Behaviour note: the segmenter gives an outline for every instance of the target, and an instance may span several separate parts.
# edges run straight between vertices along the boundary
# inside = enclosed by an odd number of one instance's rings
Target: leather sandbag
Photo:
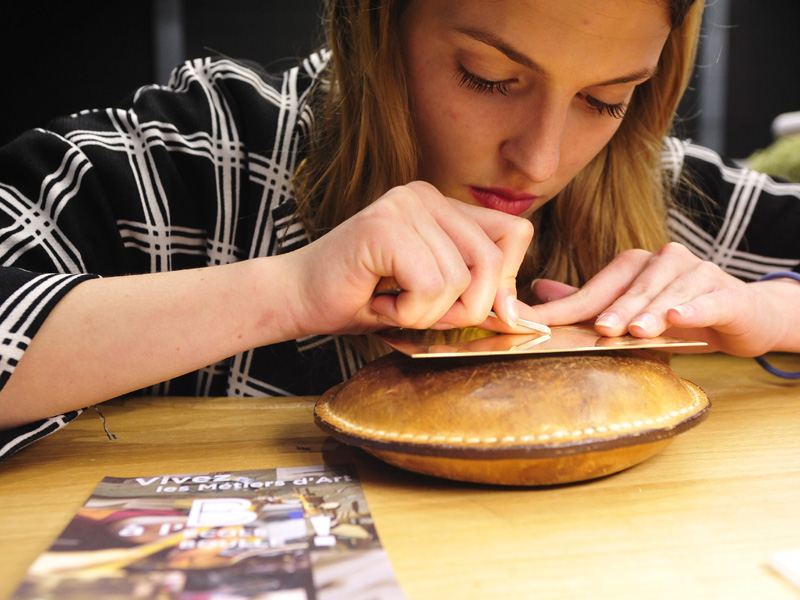
[[[339,440],[358,447],[391,464],[412,471],[456,480],[507,485],[548,485],[593,479],[631,467],[661,451],[675,436],[704,420],[711,403],[699,387],[679,377],[673,370],[647,352],[634,350],[512,357],[503,359],[470,357],[462,358],[414,359],[395,351],[365,366],[348,381],[327,391],[315,405],[315,419],[319,426]]]

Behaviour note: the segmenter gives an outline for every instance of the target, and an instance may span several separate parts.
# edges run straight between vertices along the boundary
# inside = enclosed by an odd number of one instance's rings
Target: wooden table
[[[772,552],[800,547],[800,383],[777,379],[748,359],[712,355],[677,357],[672,364],[676,371],[705,389],[714,404],[706,422],[679,437],[659,455],[627,471],[593,482],[545,489],[498,488],[445,481],[404,472],[357,452],[347,458],[357,464],[370,508],[399,581],[410,600],[453,598],[622,599],[663,598],[800,599],[800,592],[767,566]],[[198,399],[160,398],[109,402],[102,408],[115,441],[108,441],[97,413],[89,410],[68,427],[0,464],[0,599],[11,594],[36,556],[46,550],[103,477],[254,469],[321,464],[350,453],[318,430],[312,421],[313,398],[269,399]]]

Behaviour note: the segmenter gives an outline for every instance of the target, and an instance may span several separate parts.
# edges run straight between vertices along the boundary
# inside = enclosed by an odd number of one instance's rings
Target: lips
[[[523,193],[519,193],[509,189],[501,188],[482,188],[470,186],[469,191],[475,199],[481,206],[517,216],[522,214],[531,208],[539,197],[535,195]]]

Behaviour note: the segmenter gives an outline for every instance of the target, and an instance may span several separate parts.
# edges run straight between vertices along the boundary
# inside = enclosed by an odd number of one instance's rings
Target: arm
[[[281,92],[263,93],[264,82],[239,65],[195,60],[174,77],[175,89],[152,87],[139,91],[125,110],[95,111],[55,122],[53,133],[37,131],[0,151],[0,188],[4,209],[0,211],[0,263],[32,272],[28,276],[46,281],[57,273],[93,273],[104,278],[80,283],[63,298],[44,300],[38,293],[23,296],[27,313],[32,314],[21,338],[10,319],[0,321],[4,337],[15,337],[14,356],[0,370],[0,418],[6,426],[97,402],[204,366],[245,349],[313,334],[362,333],[393,323],[408,326],[455,326],[482,322],[490,308],[512,323],[518,312],[536,321],[533,310],[516,301],[514,277],[531,235],[530,222],[454,203],[423,183],[400,187],[326,236],[305,247],[302,231],[279,229],[292,221],[288,182],[295,163],[297,139],[308,127],[306,111],[286,112],[285,106],[301,106],[300,78],[285,77]],[[13,305],[27,283],[6,278],[10,270],[0,269],[0,305]],[[371,299],[378,277],[395,275],[406,291],[396,298]],[[226,264],[247,257],[261,257],[238,264]],[[67,276],[71,286],[84,279]]]
[[[20,361],[24,372],[40,375],[43,383],[69,374],[48,367],[48,363],[63,365],[54,354],[59,347],[67,354],[78,349],[88,323],[109,333],[106,344],[112,346],[111,332],[132,320],[113,316],[114,307],[104,307],[103,297],[133,282],[146,294],[151,280],[143,275],[129,278],[120,275],[197,269],[214,264],[228,263],[246,256],[258,202],[266,195],[261,179],[247,186],[249,167],[269,162],[279,176],[293,168],[291,153],[263,155],[245,151],[247,142],[267,151],[280,147],[273,139],[282,96],[262,94],[258,77],[246,69],[224,62],[192,61],[178,71],[171,87],[151,86],[140,90],[116,109],[90,111],[52,122],[49,131],[32,130],[0,150],[0,305],[0,339],[13,339],[0,355],[0,385],[12,378],[17,389],[26,381],[13,372]],[[254,114],[252,127],[244,130],[232,115]],[[287,85],[285,93],[293,106],[304,89]],[[70,332],[65,325],[72,318],[83,318],[86,323]],[[28,397],[9,404],[14,412],[27,409]],[[35,357],[44,348],[47,362],[39,370]],[[83,286],[74,284],[99,275],[106,279]],[[175,298],[182,288],[159,282]],[[69,404],[77,408],[87,406],[96,395]],[[297,123],[299,113],[290,113],[282,123]],[[130,341],[124,340],[112,348],[121,354]],[[151,298],[153,309],[170,309]],[[42,322],[47,325],[42,342],[38,334]],[[67,289],[72,289],[61,307],[60,300]],[[111,326],[100,324],[107,312]],[[272,229],[260,228],[268,240]],[[87,305],[82,317],[74,309]],[[178,364],[170,373],[185,372]],[[173,279],[183,285],[182,274]],[[285,136],[294,135],[290,126]]]
[[[57,413],[80,408],[196,369],[247,349],[307,335],[374,331],[388,323],[411,327],[475,325],[484,321],[490,308],[509,319],[509,305],[528,316],[536,312],[515,300],[515,276],[533,232],[528,221],[447,199],[427,184],[414,183],[396,189],[322,238],[296,252],[215,267],[90,280],[75,286],[50,313],[0,394],[0,427],[12,427]],[[395,298],[373,298],[374,287],[382,276],[395,276],[405,291]]]
[[[222,266],[155,274],[115,277],[85,281],[68,293],[49,315],[36,335],[0,394],[0,428],[9,428],[58,413],[81,408],[202,367],[248,348],[285,339],[291,332],[284,332],[276,315],[262,307],[286,305],[282,298],[277,297],[281,286],[263,284],[270,281],[280,281],[280,260],[265,259]]]

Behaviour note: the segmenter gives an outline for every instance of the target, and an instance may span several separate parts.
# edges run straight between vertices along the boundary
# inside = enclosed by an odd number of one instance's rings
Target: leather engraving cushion
[[[358,446],[390,463],[414,471],[460,480],[519,485],[544,485],[593,478],[622,470],[659,452],[676,435],[701,422],[711,404],[700,388],[680,378],[665,364],[642,350],[518,357],[500,360],[489,358],[413,359],[395,352],[365,366],[351,380],[328,391],[315,406],[316,423],[341,441]]]

